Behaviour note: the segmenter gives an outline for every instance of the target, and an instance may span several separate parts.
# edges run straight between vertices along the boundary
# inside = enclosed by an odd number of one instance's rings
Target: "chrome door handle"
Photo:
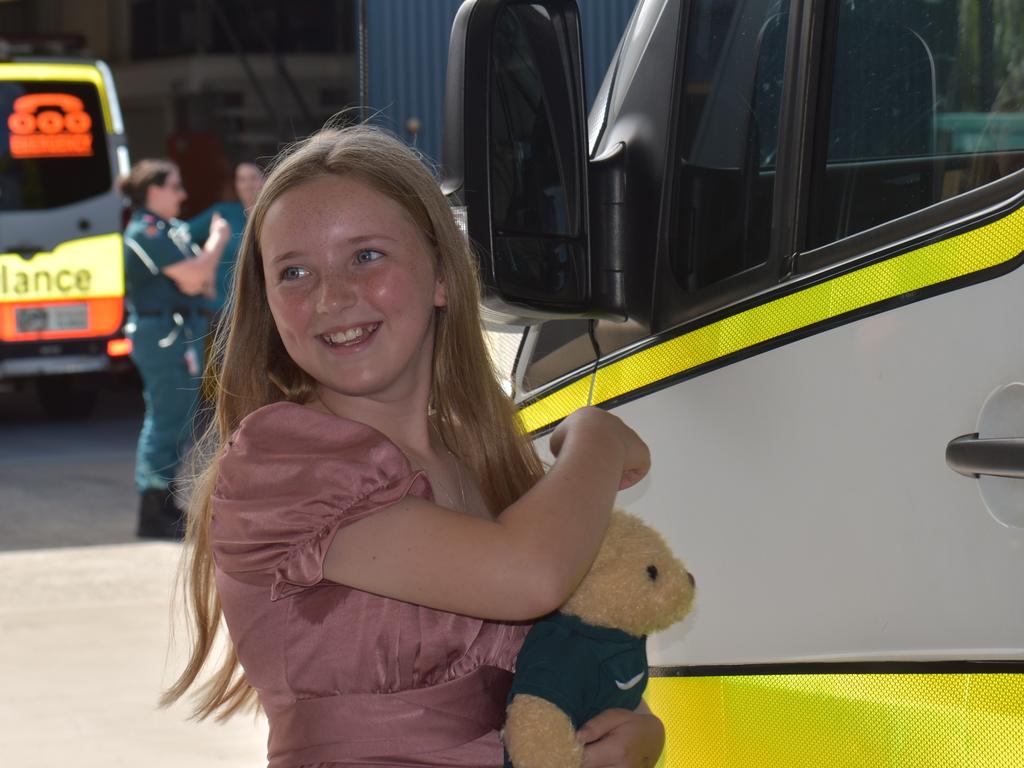
[[[1024,478],[1024,438],[979,438],[977,433],[956,437],[947,444],[945,457],[947,465],[955,471],[963,475],[976,478],[981,475],[990,475],[1014,478]]]

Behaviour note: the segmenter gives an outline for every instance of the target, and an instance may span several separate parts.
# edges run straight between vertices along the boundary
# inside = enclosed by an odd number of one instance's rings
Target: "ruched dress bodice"
[[[229,632],[248,681],[256,688],[270,724],[268,758],[271,768],[317,765],[372,766],[501,766],[502,752],[498,737],[515,658],[528,627],[521,624],[493,622],[426,608],[323,580],[323,559],[336,531],[409,495],[432,499],[429,482],[385,436],[367,426],[292,403],[278,403],[258,409],[244,420],[222,455],[213,500],[212,534],[217,586]]]

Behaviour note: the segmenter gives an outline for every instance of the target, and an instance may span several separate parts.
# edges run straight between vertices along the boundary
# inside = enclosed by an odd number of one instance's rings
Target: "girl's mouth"
[[[333,347],[338,346],[354,346],[368,339],[379,327],[380,323],[378,322],[366,325],[350,328],[346,330],[333,333],[323,334],[319,337],[329,346]]]

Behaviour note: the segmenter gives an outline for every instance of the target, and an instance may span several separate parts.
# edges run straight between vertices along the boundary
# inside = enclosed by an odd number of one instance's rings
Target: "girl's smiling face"
[[[446,304],[444,285],[437,279],[431,248],[422,232],[402,206],[363,181],[351,176],[325,176],[312,179],[282,194],[267,210],[260,236],[268,304],[284,346],[293,361],[318,383],[318,394],[329,408],[332,400],[340,405],[346,397],[368,397],[391,402],[417,395],[425,400],[430,390],[435,309]]]

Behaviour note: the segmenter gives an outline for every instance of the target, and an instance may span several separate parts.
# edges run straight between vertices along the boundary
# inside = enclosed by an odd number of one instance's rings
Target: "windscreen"
[[[86,82],[43,80],[0,80],[0,211],[35,210],[50,209],[81,201],[109,191],[112,183],[103,115],[96,85]]]

